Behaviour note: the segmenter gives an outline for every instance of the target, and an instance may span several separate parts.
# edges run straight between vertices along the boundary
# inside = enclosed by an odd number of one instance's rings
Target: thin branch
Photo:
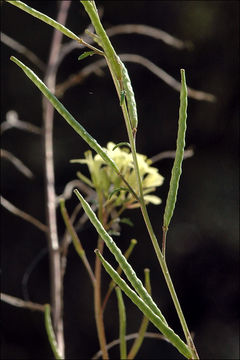
[[[120,54],[119,56],[122,61],[129,62],[137,63],[145,67],[166,83],[176,91],[180,92],[181,87],[181,83],[179,82],[166,72],[144,57],[136,54]],[[82,83],[86,77],[93,73],[99,74],[99,70],[107,66],[105,59],[101,59],[85,67],[78,73],[70,76],[67,80],[57,86],[56,93],[57,96],[62,96],[67,89],[78,84]],[[214,95],[204,92],[193,89],[188,86],[188,95],[193,98],[197,100],[203,100],[211,102],[217,101]]]
[[[145,338],[149,338],[163,340],[167,342],[169,342],[167,338],[160,334],[152,332],[146,332],[145,334]],[[109,350],[120,343],[120,341],[121,340],[117,339],[115,340],[114,340],[108,344],[107,345],[107,350]],[[125,340],[127,341],[132,340],[138,337],[139,334],[137,333],[133,333],[126,336],[125,335]],[[102,352],[100,349],[92,358],[92,360],[95,360],[101,357],[102,356]]]
[[[91,197],[95,197],[96,193],[95,191],[78,179],[76,179],[67,183],[64,188],[63,193],[57,197],[57,204],[59,204],[59,200],[60,198],[64,198],[66,200],[71,198],[72,197],[72,193],[74,188],[78,188],[89,196]]]
[[[165,151],[156,155],[149,159],[153,162],[151,163],[155,163],[164,159],[170,159],[168,158],[175,159],[176,153],[176,151]],[[195,154],[194,153],[193,149],[188,149],[184,151],[183,159],[186,159],[191,157]]]
[[[0,296],[2,301],[14,306],[22,308],[26,308],[31,310],[35,310],[39,311],[44,312],[44,305],[38,304],[39,303],[34,303],[29,301],[25,301],[21,299],[4,293],[0,293]]]
[[[53,317],[53,327],[55,332],[59,350],[64,358],[64,349],[63,312],[63,285],[61,269],[61,261],[57,231],[56,208],[55,183],[54,172],[53,143],[53,129],[54,109],[50,103],[46,98],[43,98],[43,107],[44,113],[43,117],[44,127],[44,139],[45,173],[45,186],[47,206],[46,208],[47,216],[47,221],[49,226],[48,239],[49,252],[51,289],[51,305]],[[51,91],[55,92],[56,77],[58,66],[57,64],[62,40],[63,34],[55,29],[53,35],[50,51],[49,59],[45,76],[45,82]],[[72,1],[61,1],[57,17],[57,21],[63,25],[65,24],[69,7]]]
[[[3,197],[3,196],[0,195],[0,201],[1,205],[13,214],[21,218],[35,226],[40,230],[44,232],[46,232],[48,231],[48,227],[37,219],[25,212],[21,210],[14,205]]]
[[[145,67],[150,71],[160,78],[171,87],[177,91],[180,92],[181,88],[181,83],[175,79],[170,75],[159,67],[157,66],[146,58],[142,56],[135,54],[121,54],[120,57],[122,61],[137,63]],[[207,101],[212,102],[216,101],[216,97],[213,95],[208,93],[193,89],[189,87],[188,88],[188,96],[197,100],[203,100]]]
[[[62,199],[60,199],[60,208],[65,225],[72,239],[73,244],[76,251],[80,257],[87,271],[93,286],[94,288],[95,284],[95,278],[93,272],[86,255],[80,240],[74,228],[72,223],[65,205],[65,201],[62,197]]]
[[[24,164],[21,160],[16,157],[11,153],[6,150],[2,149],[0,149],[0,157],[5,158],[11,162],[22,174],[29,178],[33,178],[34,176],[31,170],[25,165]]]
[[[193,46],[191,42],[189,41],[184,41],[180,40],[166,32],[157,28],[146,25],[140,24],[125,24],[123,25],[118,25],[113,27],[106,30],[107,34],[109,37],[117,35],[126,34],[132,34],[134,33],[154,38],[158,40],[161,40],[167,44],[176,48],[181,49],[188,48],[192,48]]]
[[[194,47],[191,41],[184,41],[180,40],[165,32],[157,28],[151,27],[146,25],[138,24],[126,24],[114,26],[106,30],[109,37],[117,35],[135,33],[142,35],[151,37],[164,42],[169,45],[179,49],[187,48],[190,49]],[[60,59],[61,60],[69,53],[74,50],[78,48],[83,48],[84,46],[80,44],[73,40],[72,40],[67,43],[63,45],[61,50]],[[93,38],[87,37],[86,34],[78,36],[85,40],[85,38],[88,42],[90,44],[94,42]],[[95,30],[91,24],[87,29],[87,31],[92,32]]]
[[[14,128],[15,128],[33,133],[38,135],[41,134],[42,134],[42,129],[28,122],[23,121],[18,119],[18,114],[16,111],[12,110],[11,110],[6,113],[6,121],[2,122],[0,126],[0,132],[2,133],[9,129]]]
[[[34,64],[42,71],[44,72],[46,70],[46,66],[42,60],[36,55],[31,51],[20,43],[9,36],[1,32],[1,42],[3,43],[14,50],[23,55],[27,58]]]

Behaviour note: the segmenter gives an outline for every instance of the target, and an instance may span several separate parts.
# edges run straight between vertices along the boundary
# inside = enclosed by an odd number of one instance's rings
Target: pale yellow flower
[[[85,157],[84,159],[73,160],[77,162],[87,165],[91,178],[90,180],[78,172],[78,175],[82,181],[93,187],[97,191],[101,191],[104,196],[106,201],[111,201],[116,206],[120,206],[124,205],[128,208],[134,208],[139,206],[136,200],[130,192],[123,190],[113,192],[115,189],[126,188],[126,186],[122,179],[116,174],[110,166],[106,164],[102,158],[98,154],[93,157],[90,150],[84,153]],[[149,194],[155,191],[157,187],[162,185],[164,178],[159,173],[157,168],[151,166],[151,161],[144,155],[137,153],[140,175],[142,179],[143,190],[145,202],[157,205],[161,203],[161,199],[155,195]],[[113,150],[115,146],[114,142],[109,142],[107,145],[106,151],[110,157],[116,164],[120,170],[121,173],[136,193],[138,193],[138,187],[133,164],[132,156],[128,147],[118,147]]]

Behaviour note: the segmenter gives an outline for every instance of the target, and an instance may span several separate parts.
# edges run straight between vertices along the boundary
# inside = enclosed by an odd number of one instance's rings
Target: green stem
[[[65,200],[62,198],[59,200],[61,213],[66,227],[72,239],[73,244],[76,251],[80,257],[88,273],[93,286],[95,285],[95,278],[92,270],[85,253],[80,240],[72,224],[66,208],[65,205]]]
[[[96,323],[99,342],[101,350],[102,350],[103,358],[104,359],[108,360],[109,358],[107,347],[103,317],[102,303],[101,296],[101,271],[102,265],[100,259],[96,256],[95,263],[95,276],[96,282],[95,280],[94,297],[94,301],[95,317]],[[101,223],[104,227],[104,221],[102,201],[102,195],[100,191],[97,191],[98,195],[98,202],[99,206],[98,211],[98,216]],[[99,236],[97,247],[100,253],[103,254],[104,242]]]
[[[144,339],[147,328],[149,323],[149,319],[145,316],[144,315],[138,332],[138,336],[135,340],[129,352],[127,359],[134,359],[142,344]],[[145,286],[149,294],[151,295],[150,273],[150,270],[148,269],[144,269],[145,281]]]
[[[63,359],[63,358],[59,351],[56,339],[53,328],[51,318],[51,313],[50,315],[51,309],[49,304],[45,304],[44,307],[44,312],[45,326],[49,341],[51,347],[54,355],[55,359]]]
[[[118,287],[115,288],[116,292],[118,301],[119,319],[119,329],[120,349],[120,358],[121,360],[125,360],[127,357],[127,353],[126,338],[125,340],[126,334],[126,316],[125,307],[122,295],[121,289]]]

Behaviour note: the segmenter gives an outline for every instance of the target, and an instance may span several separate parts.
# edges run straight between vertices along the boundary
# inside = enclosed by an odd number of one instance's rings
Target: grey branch
[[[170,158],[175,159],[176,153],[176,151],[165,151],[156,155],[149,159],[154,163],[160,161],[164,159]],[[184,151],[184,155],[183,158],[186,159],[192,157],[194,155],[194,151],[192,149],[188,149]]]
[[[146,332],[144,337],[147,338],[158,339],[163,340],[169,342],[167,338],[166,338],[162,335],[157,333],[151,332]],[[138,337],[139,335],[139,333],[132,333],[134,334],[130,334],[124,337],[126,341],[132,340]],[[121,342],[119,341],[121,340],[118,339],[114,340],[110,343],[107,346],[107,350],[108,350],[117,345]],[[92,360],[94,360],[99,358],[102,356],[102,352],[100,349],[92,358]]]
[[[22,308],[26,308],[31,310],[35,310],[39,311],[44,312],[44,305],[38,304],[39,303],[34,303],[29,301],[25,301],[21,299],[4,293],[0,293],[1,300],[13,306]]]
[[[18,119],[18,114],[15,110],[11,110],[6,113],[6,121],[2,122],[0,127],[1,133],[2,133],[9,129],[14,128],[15,128],[26,131],[31,132],[35,134],[42,134],[42,129],[28,122],[23,121]]]
[[[48,231],[48,227],[42,223],[37,219],[25,212],[21,210],[14,205],[2,196],[0,194],[0,202],[2,206],[13,214],[21,218],[35,226],[40,230],[44,232],[46,232]]]
[[[161,40],[168,45],[172,46],[178,49],[191,48],[192,48],[193,44],[189,41],[184,41],[180,40],[166,32],[157,28],[141,24],[123,24],[125,25],[121,25],[115,26],[106,30],[107,33],[110,37],[115,35],[128,34],[132,34],[134,33],[154,38],[157,40]]]
[[[11,153],[6,150],[2,149],[0,149],[0,155],[2,158],[6,158],[8,160],[24,175],[29,178],[33,178],[34,176],[31,170],[25,165],[24,164],[21,160],[16,157]]]
[[[121,61],[137,63],[145,67],[166,83],[175,90],[179,92],[181,88],[181,83],[175,79],[169,74],[146,58],[142,56],[135,54],[120,54]],[[76,85],[84,81],[86,77],[93,73],[98,73],[102,68],[107,66],[105,59],[101,59],[85,67],[78,73],[69,77],[66,81],[61,84],[57,85],[56,96],[62,96],[65,91],[72,86]],[[214,95],[188,87],[188,96],[197,100],[203,100],[211,102],[217,101]]]
[[[13,39],[7,35],[2,32],[1,33],[1,42],[3,43],[14,50],[23,55],[30,60],[33,64],[37,65],[40,70],[45,71],[46,66],[41,59],[38,58],[34,53],[17,41]]]

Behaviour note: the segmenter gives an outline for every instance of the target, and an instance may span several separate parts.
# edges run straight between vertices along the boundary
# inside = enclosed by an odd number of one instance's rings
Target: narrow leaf
[[[82,60],[87,57],[90,56],[94,55],[96,53],[93,51],[89,51],[85,52],[78,57],[78,60]]]
[[[118,187],[120,188],[115,188],[109,195],[109,201],[113,195],[113,194],[117,193],[121,191],[125,191],[129,192],[129,189],[122,187]]]
[[[127,146],[131,151],[131,147],[130,143],[126,142],[121,142],[117,144],[113,147],[112,151],[113,150],[114,152],[115,149],[122,146]]]
[[[97,142],[75,119],[63,105],[51,92],[43,82],[39,79],[35,73],[15,57],[11,56],[10,59],[18,65],[32,81],[47,98],[51,102],[54,107],[63,117],[69,124],[88,144],[92,149],[96,151],[111,168],[118,174],[119,174],[118,168],[114,161],[110,158],[106,152]]]

